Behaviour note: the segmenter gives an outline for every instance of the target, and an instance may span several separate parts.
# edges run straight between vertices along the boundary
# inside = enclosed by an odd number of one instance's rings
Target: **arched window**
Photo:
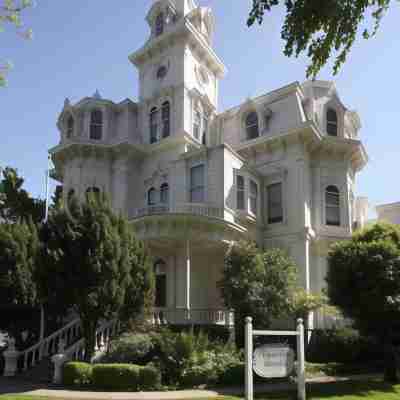
[[[169,136],[170,136],[170,103],[167,101],[162,104],[162,125],[163,123],[162,132],[162,137],[165,138]]]
[[[90,139],[97,140],[101,140],[102,138],[103,122],[103,114],[101,110],[94,110],[91,112],[90,129]]]
[[[259,136],[259,127],[258,116],[256,112],[252,112],[247,115],[245,122],[247,137],[248,140],[256,138]]]
[[[156,107],[155,107],[151,109],[150,114],[150,143],[154,143],[158,141],[158,111]]]
[[[167,205],[169,202],[169,187],[168,183],[165,183],[161,185],[160,192],[160,202],[163,204]]]
[[[68,139],[72,137],[74,132],[74,120],[72,116],[73,115],[69,115],[68,119],[67,120],[67,127],[66,136]]]
[[[164,15],[165,14],[161,13],[157,15],[155,23],[155,32],[156,36],[163,34],[164,28]]]
[[[167,290],[166,273],[166,263],[160,259],[154,265],[154,271],[156,280],[155,285],[155,306],[161,308],[166,306]]]
[[[200,138],[201,120],[201,114],[199,110],[196,110],[194,114],[193,129],[193,135],[198,141]]]
[[[156,192],[155,188],[150,188],[148,192],[147,197],[148,206],[152,206],[156,204]]]
[[[335,186],[331,185],[326,188],[325,195],[326,222],[326,225],[333,226],[340,226],[340,190]]]
[[[338,136],[338,120],[337,113],[333,108],[332,110],[331,108],[327,110],[326,118],[327,116],[327,131],[328,135],[334,136]]]

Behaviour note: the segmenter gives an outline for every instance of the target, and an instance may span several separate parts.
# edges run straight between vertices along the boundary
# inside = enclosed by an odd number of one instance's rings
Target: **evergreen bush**
[[[93,369],[92,365],[87,363],[81,362],[69,362],[63,365],[63,383],[68,386],[81,386],[90,384],[92,381],[92,377]]]
[[[118,338],[111,341],[107,354],[103,357],[102,362],[107,363],[126,363],[143,365],[150,361],[151,355],[154,349],[153,341],[151,336],[147,334],[137,334],[125,333]]]
[[[98,364],[93,366],[93,384],[95,388],[113,391],[137,391],[139,387],[140,366],[129,364]]]
[[[161,388],[161,371],[155,366],[150,364],[141,368],[140,367],[139,376],[139,382],[140,390],[144,391],[149,390],[157,390]]]
[[[342,329],[320,330],[314,330],[307,351],[306,357],[307,361],[314,363],[341,363],[354,364],[379,360],[383,360],[383,353],[382,348],[375,339],[360,335],[357,330],[350,328],[340,328]]]

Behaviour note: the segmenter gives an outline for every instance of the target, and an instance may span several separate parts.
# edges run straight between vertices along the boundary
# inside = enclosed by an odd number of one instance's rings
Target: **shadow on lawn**
[[[379,392],[379,399],[385,399],[384,394],[398,395],[400,400],[400,387],[396,387],[379,380],[372,380],[370,381],[352,381],[328,383],[311,383],[307,384],[307,398],[316,399],[328,399],[334,397],[351,396],[355,396],[355,398],[371,396],[372,392]],[[278,400],[285,399],[297,399],[297,393],[295,387],[292,391],[268,393],[266,394],[256,394],[254,398],[258,399]]]
[[[0,377],[0,395],[7,394],[21,394],[26,392],[43,388],[47,388],[47,385],[43,384],[43,385],[27,382],[28,381],[23,381],[17,378],[10,378]]]

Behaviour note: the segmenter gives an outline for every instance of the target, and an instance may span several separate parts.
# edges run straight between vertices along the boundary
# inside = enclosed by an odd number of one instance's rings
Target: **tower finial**
[[[98,89],[96,89],[96,91],[93,96],[94,99],[100,100],[102,98],[100,94]]]

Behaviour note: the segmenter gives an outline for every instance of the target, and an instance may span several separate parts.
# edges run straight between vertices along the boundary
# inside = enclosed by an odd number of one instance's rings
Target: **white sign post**
[[[304,327],[302,318],[297,321],[297,331],[269,331],[253,330],[251,317],[246,317],[245,324],[245,396],[246,400],[253,400],[254,395],[253,386],[253,369],[259,376],[271,378],[275,377],[279,378],[289,376],[293,370],[294,364],[294,352],[288,347],[284,345],[270,345],[263,346],[255,350],[253,355],[253,336],[297,336],[297,374],[298,400],[306,400],[305,377],[304,335]]]

